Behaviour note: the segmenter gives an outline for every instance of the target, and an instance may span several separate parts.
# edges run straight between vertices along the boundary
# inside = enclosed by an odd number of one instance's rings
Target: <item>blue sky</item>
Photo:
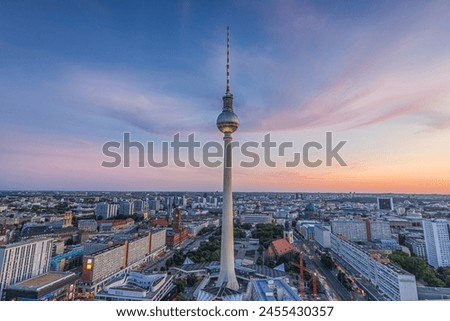
[[[445,161],[450,154],[446,145],[450,136],[449,88],[450,76],[450,43],[448,39],[450,4],[444,1],[232,1],[228,2],[194,1],[1,1],[0,6],[0,138],[1,189],[180,189],[211,190],[220,189],[221,170],[199,169],[124,169],[106,170],[98,165],[102,162],[101,146],[105,141],[121,139],[123,132],[130,132],[136,140],[161,142],[179,131],[185,133],[196,132],[202,141],[222,139],[214,126],[225,88],[225,34],[227,25],[231,26],[232,91],[235,96],[235,109],[241,120],[241,126],[235,136],[237,140],[254,139],[258,141],[270,130],[279,141],[290,140],[300,143],[321,139],[326,131],[333,131],[338,137],[349,141],[346,151],[348,168],[301,169],[300,174],[280,167],[276,172],[263,166],[247,171],[237,168],[235,172],[237,190],[281,190],[450,192],[450,168]]]

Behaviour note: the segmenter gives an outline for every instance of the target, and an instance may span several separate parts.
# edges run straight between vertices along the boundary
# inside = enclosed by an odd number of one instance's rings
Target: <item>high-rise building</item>
[[[361,220],[338,219],[331,222],[331,229],[334,234],[343,236],[351,241],[367,241],[367,231],[366,222]]]
[[[160,209],[156,207],[158,206],[157,205],[156,200],[150,200],[149,203],[149,208],[150,210],[154,210],[155,211]]]
[[[149,232],[132,239],[125,241],[125,243],[113,245],[112,242],[105,243],[85,242],[85,252],[83,256],[83,264],[81,280],[89,287],[102,283],[115,274],[119,273],[128,267],[136,266],[142,263],[150,257],[155,257],[166,247],[166,230],[162,229],[153,229]]]
[[[118,209],[119,205],[115,203],[110,204],[105,202],[101,202],[103,203],[97,203],[95,209],[96,218],[99,219],[105,220],[116,217],[118,212]]]
[[[53,239],[43,238],[45,239],[37,239],[30,241],[19,242],[0,246],[0,300],[2,296],[4,289],[10,285],[26,280],[44,273],[48,272],[50,267],[50,263],[53,247]]]
[[[372,221],[366,221],[367,223],[367,235],[369,240],[387,240],[392,238],[392,235],[389,221],[374,221],[370,220]]]
[[[167,209],[171,209],[173,207],[174,203],[174,197],[172,196],[168,197],[167,197],[166,201],[167,207]]]
[[[424,234],[427,258],[428,264],[436,268],[441,267],[446,267],[450,266],[450,247],[449,224],[448,220],[442,219],[436,219],[432,220],[423,220],[422,223]]]
[[[67,227],[71,227],[72,225],[72,220],[73,216],[72,211],[66,211],[64,215],[63,224],[63,228]]]
[[[166,246],[166,229],[152,229],[150,232],[150,241],[149,250],[151,254],[158,254],[159,251],[163,250]]]
[[[426,249],[425,240],[420,238],[417,238],[411,241],[411,250],[413,254],[419,257],[426,259],[427,255]]]
[[[317,225],[315,227],[314,238],[317,243],[324,248],[327,249],[331,247],[331,239],[330,241],[331,235],[331,229],[329,226]]]
[[[105,279],[114,273],[118,272],[126,267],[126,245],[118,245],[95,252],[89,255],[85,255],[83,258],[83,268],[82,275],[81,279],[85,282],[89,284],[94,284],[99,282]]]
[[[150,244],[150,233],[145,235],[134,239],[127,242],[126,253],[126,267],[133,264],[150,254],[149,246]]]
[[[331,221],[331,229],[334,234],[343,236],[348,239],[355,242],[358,241],[364,241],[371,240],[369,241],[382,240],[388,240],[392,238],[391,230],[389,221],[376,220],[344,219],[338,219]]]
[[[140,212],[145,210],[145,206],[144,206],[145,204],[143,200],[142,200],[139,199],[134,202],[134,208],[135,212]]]
[[[129,216],[133,214],[134,212],[134,202],[126,201],[122,201],[119,205],[119,215],[124,216]]]
[[[383,210],[390,211],[394,210],[393,202],[393,198],[380,197],[378,198],[377,199],[377,205],[379,210]]]
[[[224,135],[224,164],[223,187],[222,225],[221,257],[220,264],[220,270],[218,280],[218,285],[226,284],[226,287],[236,291],[240,288],[236,277],[234,263],[234,247],[233,224],[233,210],[232,187],[232,134],[238,129],[240,122],[233,110],[233,96],[230,90],[230,61],[229,28],[227,31],[227,62],[226,69],[227,73],[226,92],[223,98],[223,106],[222,113],[218,116],[216,124],[218,128]]]

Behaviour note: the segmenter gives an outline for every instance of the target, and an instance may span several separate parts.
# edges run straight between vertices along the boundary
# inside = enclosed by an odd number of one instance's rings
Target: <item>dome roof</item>
[[[306,211],[315,211],[315,206],[311,203],[309,203],[305,208]]]

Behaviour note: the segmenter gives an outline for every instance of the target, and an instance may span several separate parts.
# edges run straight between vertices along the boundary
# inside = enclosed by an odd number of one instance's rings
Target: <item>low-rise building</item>
[[[258,213],[245,213],[247,214],[243,214],[240,216],[240,220],[241,224],[268,224],[272,223],[273,218],[272,214],[268,213],[256,214]]]
[[[82,220],[78,221],[78,228],[80,231],[91,232],[97,232],[98,224],[97,226],[97,221],[93,219],[89,219],[91,220]]]
[[[135,272],[130,272],[121,278],[114,280],[103,287],[102,291],[96,294],[94,299],[100,301],[159,301],[164,298],[165,295],[169,293],[173,286],[173,281],[172,283],[173,276],[165,273],[151,274],[148,275]]]
[[[253,301],[301,301],[301,299],[297,293],[282,279],[253,279],[248,286],[251,287],[250,292],[250,300]]]
[[[79,278],[76,274],[69,272],[49,272],[9,286],[5,291],[5,300],[12,301],[10,300],[19,301],[70,301],[74,299],[76,290],[75,283]]]
[[[398,301],[413,301],[418,299],[415,276],[396,266],[390,263],[388,259],[384,259],[368,252],[356,244],[332,233],[331,238],[331,248],[334,254],[348,264],[362,276],[375,286],[378,290],[387,300]]]

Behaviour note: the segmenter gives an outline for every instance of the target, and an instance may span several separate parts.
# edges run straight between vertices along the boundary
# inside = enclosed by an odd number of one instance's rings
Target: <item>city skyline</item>
[[[269,131],[276,141],[291,141],[297,144],[313,141],[323,142],[325,132],[331,131],[338,140],[348,141],[341,153],[349,166],[276,168],[261,165],[254,168],[234,168],[234,187],[235,191],[411,193],[450,194],[450,165],[447,160],[450,154],[446,144],[450,137],[450,115],[447,110],[449,99],[447,85],[450,81],[450,47],[446,41],[450,3],[411,1],[365,3],[351,2],[344,6],[325,2],[256,2],[231,2],[226,8],[204,2],[174,2],[169,4],[137,2],[125,6],[100,2],[59,4],[51,1],[44,4],[2,3],[0,13],[0,102],[1,190],[156,190],[215,191],[221,189],[221,168],[179,168],[175,166],[164,168],[102,168],[102,145],[109,140],[119,140],[124,132],[130,132],[136,141],[154,141],[157,146],[178,132],[184,135],[195,132],[202,142],[222,140],[213,123],[223,90],[225,49],[223,31],[229,23],[233,33],[233,81],[242,129],[235,136],[236,141],[260,141]]]

